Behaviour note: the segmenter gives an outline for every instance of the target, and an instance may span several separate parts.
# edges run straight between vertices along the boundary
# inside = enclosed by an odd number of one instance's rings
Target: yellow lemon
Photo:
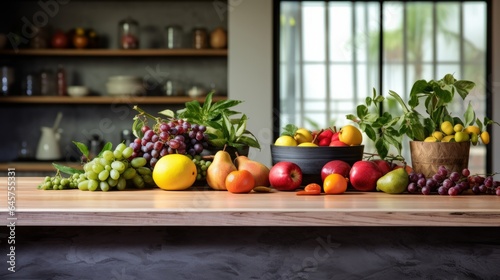
[[[481,132],[478,126],[467,126],[464,131],[465,132],[469,134],[471,134],[473,131],[476,135],[480,135],[481,133]]]
[[[155,183],[159,188],[166,190],[183,190],[192,186],[196,180],[197,174],[197,170],[196,166],[192,160],[186,156],[181,154],[169,154],[162,157],[157,162],[153,169],[152,176]]]
[[[306,142],[312,142],[313,138],[313,137],[310,131],[304,128],[299,128],[295,133],[294,138],[298,144]]]
[[[447,135],[453,135],[455,131],[454,130],[453,125],[448,121],[444,121],[441,125],[440,127],[442,132],[443,132]]]
[[[441,141],[442,142],[455,142],[454,135],[448,135],[444,137],[443,138]]]
[[[318,145],[314,143],[310,142],[304,142],[299,144],[298,143],[298,147],[318,147]]]
[[[464,128],[462,124],[456,124],[453,128],[454,131],[457,132],[462,132]]]
[[[356,127],[352,125],[347,125],[343,127],[342,127],[339,133],[339,140],[344,143],[351,146],[355,145],[359,145],[361,144],[363,139],[361,131]]]
[[[274,144],[277,146],[297,146],[297,144],[296,140],[292,137],[288,135],[283,135],[279,137],[278,138]]]
[[[483,144],[487,145],[490,141],[490,136],[488,132],[489,131],[483,131],[480,135],[481,140]]]
[[[442,140],[445,135],[440,131],[434,131],[432,134],[433,137],[440,141]]]
[[[438,142],[438,138],[437,140],[434,136],[428,136],[430,137],[426,137],[424,140],[424,142]]]
[[[470,135],[464,132],[460,131],[458,132],[456,132],[455,137],[455,141],[458,142],[465,142],[470,140],[469,136]]]

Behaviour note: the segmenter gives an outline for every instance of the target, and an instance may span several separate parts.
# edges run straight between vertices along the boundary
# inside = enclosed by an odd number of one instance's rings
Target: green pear
[[[409,183],[408,172],[403,168],[398,168],[391,171],[384,175],[377,180],[376,190],[391,194],[397,194],[402,193],[406,190]]]

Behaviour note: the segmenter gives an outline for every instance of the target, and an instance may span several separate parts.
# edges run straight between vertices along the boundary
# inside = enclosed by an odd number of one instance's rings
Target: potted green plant
[[[357,123],[362,131],[374,142],[378,155],[383,159],[388,157],[390,148],[395,147],[400,158],[401,154],[403,138],[407,137],[410,141],[410,147],[417,147],[411,142],[430,143],[442,143],[446,142],[457,143],[464,143],[462,150],[466,151],[467,161],[470,144],[476,145],[480,143],[489,144],[489,136],[485,126],[497,123],[485,117],[482,122],[477,116],[470,102],[462,117],[457,116],[452,113],[449,107],[456,98],[464,100],[475,86],[474,82],[465,80],[456,80],[452,74],[448,74],[439,80],[418,80],[412,86],[407,104],[395,91],[390,90],[389,94],[396,102],[401,110],[399,115],[388,113],[378,114],[379,105],[386,100],[383,96],[377,94],[374,88],[372,97],[367,97],[364,104],[358,105],[356,115],[350,114],[345,117]],[[446,158],[439,154],[443,148],[434,149],[437,158]],[[455,154],[459,151],[454,148],[449,149]],[[413,163],[414,151],[411,151]],[[428,157],[430,153],[425,153],[424,157]],[[458,138],[455,133],[460,133]],[[433,165],[438,165],[437,160]]]

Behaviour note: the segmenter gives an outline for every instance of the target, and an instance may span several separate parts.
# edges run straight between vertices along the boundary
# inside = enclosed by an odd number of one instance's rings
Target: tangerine
[[[347,189],[348,181],[348,179],[339,174],[335,173],[332,173],[325,178],[323,182],[323,188],[325,193],[328,194],[340,194],[344,193]]]
[[[225,180],[225,185],[227,190],[232,193],[248,193],[253,190],[255,184],[255,180],[253,176],[249,171],[245,170],[237,170],[229,173]]]

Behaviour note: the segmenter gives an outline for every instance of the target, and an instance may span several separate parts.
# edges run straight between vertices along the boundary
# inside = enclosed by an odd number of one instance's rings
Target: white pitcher
[[[42,133],[38,145],[36,156],[36,160],[56,160],[61,159],[61,153],[59,144],[60,134],[59,130],[55,130],[51,127],[41,127],[41,131]]]

